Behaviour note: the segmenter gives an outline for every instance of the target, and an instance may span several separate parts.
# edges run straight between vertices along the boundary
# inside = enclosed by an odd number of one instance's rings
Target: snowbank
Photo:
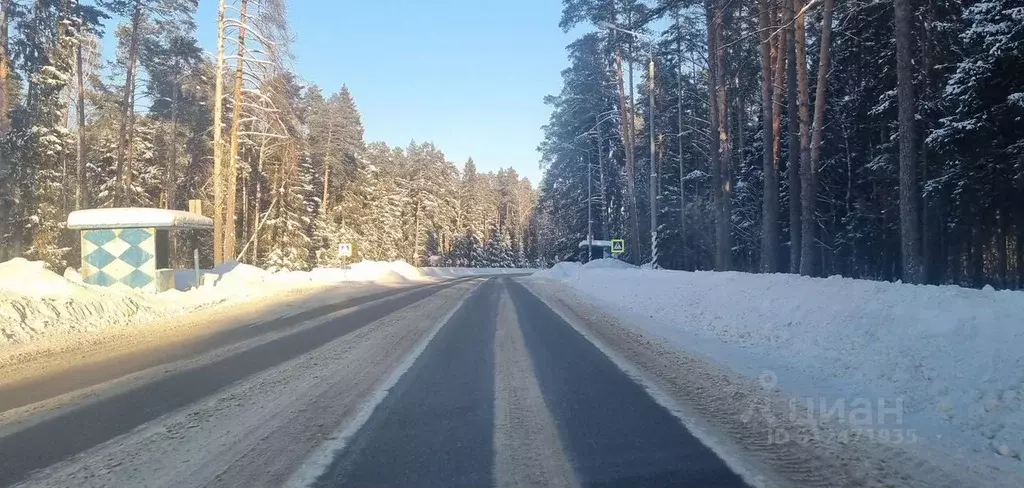
[[[237,287],[266,282],[272,274],[260,268],[247,264],[235,262],[228,262],[217,266],[210,270],[200,270],[200,276],[201,284],[205,287],[222,287],[233,286]],[[195,286],[195,270],[180,270],[175,273],[175,287],[181,291],[187,291]]]
[[[635,266],[615,258],[603,258],[590,261],[583,265],[583,268],[588,269],[637,269],[637,267]]]
[[[581,264],[576,262],[558,262],[551,268],[539,271],[533,274],[534,277],[556,279],[568,279],[576,277],[582,268]]]
[[[81,277],[71,268],[61,276],[47,269],[44,263],[17,258],[0,264],[0,347],[74,335],[165,318],[228,300],[243,300],[311,286],[321,286],[342,282],[403,283],[423,282],[432,280],[416,268],[404,262],[364,262],[353,264],[349,270],[333,269],[319,269],[308,272],[291,272],[271,273],[257,267],[237,262],[224,263],[211,270],[200,270],[201,288],[194,291],[195,270],[182,270],[175,273],[176,289],[159,294],[140,291],[94,286],[82,283]]]
[[[316,283],[369,282],[384,284],[412,283],[430,281],[429,277],[416,268],[403,261],[384,262],[372,261],[363,261],[351,265],[349,269],[331,268],[316,268],[310,271],[298,271],[270,272],[248,264],[233,262],[222,264],[210,270],[200,270],[202,287],[227,287],[242,288],[256,284],[285,285],[311,282]],[[180,290],[184,291],[193,287],[195,280],[195,270],[181,270],[176,273],[176,287]]]
[[[315,280],[330,282],[371,282],[385,284],[392,284],[413,283],[431,281],[430,277],[426,276],[417,268],[410,265],[404,261],[385,262],[381,261],[363,261],[350,265],[349,269],[327,268],[316,268],[309,272],[310,277]]]
[[[817,412],[842,403],[848,411],[860,400],[874,407],[903,404],[901,413],[875,417],[873,428],[913,430],[922,441],[914,448],[940,450],[939,454],[994,463],[1024,473],[1024,347],[1024,292],[976,290],[950,286],[920,286],[839,278],[816,279],[782,274],[760,275],[742,273],[686,272],[604,268],[596,263],[586,266],[566,262],[534,275],[570,285],[628,324],[639,327],[681,349],[703,354],[744,374],[761,378],[766,387],[780,387],[803,405],[811,399]]]
[[[218,296],[189,294],[189,296],[160,295],[109,288],[97,287],[85,284],[74,270],[65,271],[65,278],[45,268],[45,264],[17,258],[0,264],[0,345],[26,343],[45,337],[87,332],[147,320],[152,320],[178,312],[191,309],[224,299]]]
[[[543,270],[538,271],[532,276],[553,279],[567,279],[574,278],[579,276],[580,271],[585,270],[610,269],[625,270],[638,270],[638,267],[614,258],[604,258],[593,260],[584,264],[576,262],[562,262],[556,263],[553,267]]]

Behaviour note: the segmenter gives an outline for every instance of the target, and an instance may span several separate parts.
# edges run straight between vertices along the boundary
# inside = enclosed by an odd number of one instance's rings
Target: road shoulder
[[[852,439],[845,442],[828,442],[836,433],[820,430],[829,427],[803,421],[803,417],[791,415],[791,400],[779,391],[763,389],[757,379],[747,378],[696,354],[688,354],[623,323],[594,303],[549,280],[531,278],[517,280],[596,345],[645,388],[752,485],[770,487],[811,486],[818,487],[891,485],[895,482],[903,486],[967,486],[962,478],[931,462],[889,446]],[[785,432],[788,440],[780,441],[779,431]]]

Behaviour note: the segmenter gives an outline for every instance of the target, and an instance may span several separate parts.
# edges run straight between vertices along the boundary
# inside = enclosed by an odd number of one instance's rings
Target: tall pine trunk
[[[941,272],[936,264],[936,256],[941,240],[938,235],[937,216],[933,204],[926,192],[921,193],[921,235],[922,283],[938,283]],[[933,47],[934,37],[932,30],[936,22],[935,3],[929,0],[924,12],[921,53],[922,70],[925,78],[929,82],[924,83],[922,97],[928,105],[939,106],[942,98],[936,96],[936,91],[931,80],[935,80]],[[929,157],[927,145],[921,145],[921,181],[927,186],[930,177],[929,170]],[[924,117],[922,121],[921,133],[928,134],[931,129],[928,122],[928,117]]]
[[[794,9],[797,14],[795,25],[795,43],[798,99],[799,106],[798,111],[800,126],[800,171],[801,189],[800,193],[801,221],[800,272],[804,274],[810,274],[814,263],[813,258],[815,242],[814,226],[816,194],[809,192],[811,160],[810,147],[810,129],[809,92],[806,51],[806,17],[803,12],[804,0],[794,0]]]
[[[638,210],[635,180],[635,159],[631,125],[627,119],[633,119],[626,114],[632,113],[627,111],[622,68],[622,57],[620,52],[616,51],[616,66],[618,82],[620,113],[624,115],[620,120],[621,137],[626,157],[627,189],[627,209],[629,221],[630,232],[633,242],[627,245],[627,252],[634,264],[640,264],[640,236],[638,222]]]
[[[822,149],[825,109],[827,105],[826,93],[830,60],[830,42],[832,27],[832,16],[834,8],[834,0],[826,0],[824,6],[819,58],[819,62],[810,150],[810,165],[807,172],[808,178],[805,183],[804,190],[805,204],[804,226],[803,231],[804,235],[810,238],[803,243],[805,252],[802,258],[802,274],[811,275],[815,273],[811,260],[816,257],[817,247],[813,239],[817,225],[816,212],[820,168],[822,156]],[[824,265],[819,269],[824,270]]]
[[[787,92],[788,144],[788,165],[787,170],[789,197],[790,260],[789,265],[789,272],[794,274],[799,273],[800,268],[801,238],[801,206],[800,163],[801,155],[800,130],[801,126],[798,113],[797,62],[806,63],[802,53],[798,56],[796,48],[796,38],[794,22],[796,0],[784,0],[784,23],[787,33],[787,50],[788,58],[786,78]]]
[[[253,224],[252,236],[251,240],[253,243],[252,262],[255,263],[259,261],[259,231],[262,224],[261,219],[261,212],[263,196],[262,193],[262,179],[257,176],[255,179],[255,193],[254,212],[255,216]],[[257,156],[257,175],[264,175],[264,167],[265,155],[267,151],[267,140],[265,139],[261,143]]]
[[[76,170],[75,209],[85,209],[90,205],[89,188],[86,175],[86,152],[85,127],[86,123],[85,104],[85,93],[83,51],[82,45],[84,33],[84,26],[79,22],[78,42],[75,53],[76,60],[77,104],[76,110],[77,122]]]
[[[775,153],[776,129],[774,125],[775,113],[773,102],[773,47],[770,32],[773,17],[770,4],[774,0],[759,0],[759,29],[761,33],[760,45],[762,76],[761,85],[762,105],[762,136],[763,176],[764,190],[762,202],[762,222],[760,271],[768,273],[778,272],[779,216],[778,176],[775,161]]]
[[[116,156],[116,174],[115,178],[120,195],[119,201],[121,205],[130,206],[130,188],[132,184],[131,151],[135,118],[134,104],[137,61],[139,45],[140,29],[143,15],[141,1],[135,0],[131,20],[131,25],[125,83],[122,96],[122,111],[119,132],[118,146]]]
[[[912,62],[911,19],[913,8],[909,0],[895,0],[895,27],[897,70],[897,84],[899,135],[899,168],[900,194],[899,198],[902,264],[902,277],[905,282],[914,283],[922,283],[923,275],[921,252],[919,197],[917,176],[915,119],[916,115],[915,107],[916,103],[913,86],[914,68]]]
[[[214,230],[214,265],[224,263],[224,236],[225,230],[224,207],[223,142],[223,100],[225,57],[225,28],[226,0],[220,0],[218,15],[218,37],[217,70],[215,82],[215,88],[213,122],[213,155],[214,161],[213,176],[214,198],[213,210]]]
[[[6,137],[10,127],[8,114],[9,108],[8,79],[9,75],[9,10],[11,6],[11,0],[0,0],[0,138]],[[8,245],[13,246],[13,242],[7,242],[7,236],[11,234],[10,209],[11,195],[3,195],[8,192],[12,194],[16,191],[11,173],[11,166],[4,148],[0,145],[0,190],[0,261],[8,260]]]
[[[723,40],[724,4],[723,0],[706,0],[705,4],[708,24],[709,65],[711,82],[709,86],[709,112],[711,147],[711,167],[715,189],[716,224],[715,229],[715,270],[726,271],[731,268],[731,195],[732,191],[730,173],[732,151],[728,133],[728,95],[726,81],[724,74],[724,51]]]
[[[9,45],[9,11],[11,8],[11,0],[0,0],[0,137],[6,136],[10,128],[9,110],[10,106],[8,87],[10,70]],[[6,167],[6,155],[0,152],[0,174],[3,174]]]
[[[782,265],[780,253],[782,243],[780,218],[781,208],[780,185],[779,177],[781,168],[782,124],[784,91],[786,80],[786,71],[788,44],[788,31],[784,29],[779,30],[772,26],[777,32],[774,48],[775,60],[772,100],[773,114],[772,120],[773,142],[773,165],[772,176],[775,182],[772,187],[774,207],[774,253],[775,265],[770,272],[782,272]],[[783,26],[787,24],[788,0],[772,0],[778,3],[773,4],[772,22],[778,22],[781,18]]]
[[[237,251],[236,241],[237,235],[237,182],[239,165],[240,125],[240,120],[242,116],[242,92],[244,80],[244,67],[247,13],[248,0],[241,0],[240,7],[240,18],[238,26],[237,53],[237,59],[233,92],[232,123],[230,138],[230,148],[229,163],[226,176],[227,181],[226,196],[224,249],[225,259],[234,259]]]
[[[179,95],[178,82],[176,80],[172,86],[171,115],[169,136],[169,155],[166,167],[165,190],[167,209],[176,209],[176,203],[177,177],[176,173],[177,165],[177,124]],[[177,59],[175,61],[175,74],[179,71],[179,63]]]
[[[1005,215],[1005,211],[1000,210],[997,215],[997,229],[995,234],[996,260],[996,269],[994,275],[998,280],[998,284],[1001,289],[1009,288],[1008,277],[1008,270],[1009,258],[1008,254],[1009,234],[1009,227]]]

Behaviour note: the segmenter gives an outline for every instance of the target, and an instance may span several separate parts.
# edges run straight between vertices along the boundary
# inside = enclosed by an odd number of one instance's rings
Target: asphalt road
[[[747,485],[599,349],[512,277],[453,281],[409,290],[366,296],[275,321],[226,332],[168,354],[143,357],[119,365],[93,366],[69,378],[43,377],[0,390],[0,414],[19,406],[27,412],[15,421],[0,419],[0,485],[65,486],[285,486],[658,486],[737,487]],[[97,395],[65,408],[34,414],[29,407],[54,395],[97,384],[161,361],[170,361],[271,332],[280,335],[168,374],[158,374],[131,387]]]
[[[493,457],[495,335],[498,331],[500,299],[504,292],[510,295],[543,398],[554,419],[558,434],[580,486],[665,486],[724,487],[746,485],[662,407],[586,339],[530,292],[511,280],[497,278],[484,283],[443,328],[413,366],[317,482],[317,486],[482,486],[495,484]]]

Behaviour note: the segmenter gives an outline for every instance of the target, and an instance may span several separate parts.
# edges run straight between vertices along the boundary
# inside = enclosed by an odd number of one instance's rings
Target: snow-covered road
[[[466,277],[445,282],[353,294],[264,321],[240,321],[194,341],[129,347],[104,361],[89,363],[77,355],[44,364],[93,364],[62,384],[57,365],[34,374],[24,369],[0,368],[0,485],[49,486],[335,486],[355,483],[400,486],[585,486],[594,484],[724,486],[965,486],[964,480],[938,462],[854,439],[842,445],[825,442],[772,442],[777,429],[806,434],[807,425],[770,423],[764,414],[782,406],[754,382],[702,357],[690,356],[648,336],[553,281],[510,276]]]

